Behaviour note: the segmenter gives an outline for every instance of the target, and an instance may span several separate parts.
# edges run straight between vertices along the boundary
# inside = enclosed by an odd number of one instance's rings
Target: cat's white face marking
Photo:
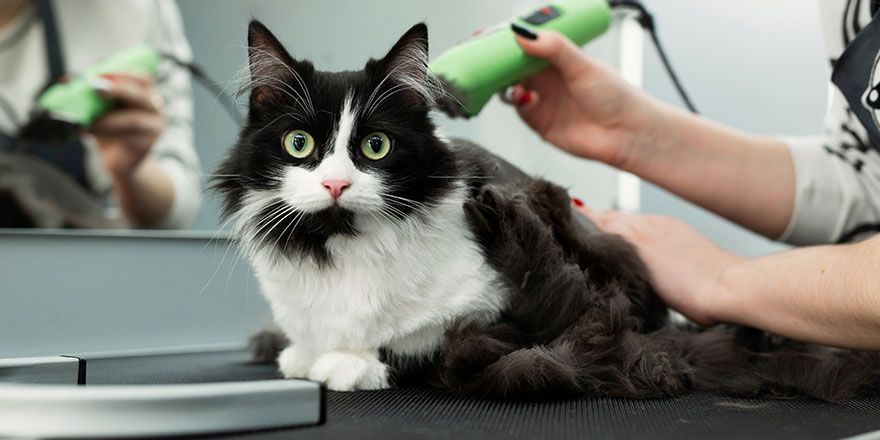
[[[383,185],[379,176],[374,173],[364,172],[356,168],[350,154],[350,142],[359,142],[351,138],[356,128],[358,111],[353,102],[353,98],[350,93],[344,101],[343,108],[335,125],[335,130],[325,148],[332,145],[332,152],[324,157],[319,166],[312,170],[292,165],[285,170],[279,195],[285,202],[303,212],[312,213],[326,209],[338,203],[340,207],[356,212],[368,212],[380,209],[382,205],[381,193]],[[348,186],[344,188],[338,198],[334,198],[329,188],[332,182],[348,182]]]

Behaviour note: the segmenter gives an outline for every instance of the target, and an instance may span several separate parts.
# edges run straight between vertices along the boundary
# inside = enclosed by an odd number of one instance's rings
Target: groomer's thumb
[[[531,34],[537,37],[533,39],[528,38],[526,33],[518,31],[516,37],[517,42],[526,54],[546,59],[551,65],[561,72],[563,76],[570,78],[579,74],[590,68],[590,62],[573,42],[561,34],[555,31],[542,31]]]

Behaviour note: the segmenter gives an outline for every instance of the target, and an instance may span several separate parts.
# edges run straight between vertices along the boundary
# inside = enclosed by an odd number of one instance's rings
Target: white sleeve
[[[166,128],[151,150],[151,154],[157,159],[160,165],[170,178],[174,189],[174,200],[168,213],[157,227],[163,228],[186,228],[195,221],[201,202],[200,169],[199,160],[194,148],[192,127],[193,121],[193,103],[189,72],[184,68],[168,60],[162,60],[156,76],[156,86],[165,103]],[[183,61],[191,61],[192,54],[183,30],[182,19],[175,3],[170,0],[156,1],[151,25],[148,32],[147,42],[161,52],[169,54]]]
[[[849,109],[846,99],[834,85],[829,85],[829,106],[826,118],[824,136],[816,138],[791,138],[786,140],[793,159],[796,179],[796,189],[794,209],[791,220],[778,240],[797,245],[805,245],[855,241],[880,230],[880,145],[872,145],[865,129]],[[820,4],[826,50],[833,65],[853,36],[871,20],[868,2],[862,2],[862,8],[857,10],[859,2],[851,9],[851,2],[840,0],[824,0]]]
[[[796,179],[796,189],[794,211],[785,231],[778,239],[795,245],[809,245],[850,241],[864,238],[865,234],[880,231],[880,155],[876,149],[860,139],[853,128],[818,138],[791,138],[786,140],[793,159]]]

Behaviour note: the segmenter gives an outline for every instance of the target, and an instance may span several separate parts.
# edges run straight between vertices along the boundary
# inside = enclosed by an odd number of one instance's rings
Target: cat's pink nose
[[[350,186],[350,182],[343,180],[325,180],[322,184],[330,193],[334,200],[338,200],[344,190]]]

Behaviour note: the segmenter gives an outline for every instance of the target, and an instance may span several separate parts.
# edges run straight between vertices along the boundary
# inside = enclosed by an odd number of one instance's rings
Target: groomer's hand
[[[94,86],[102,96],[116,99],[117,105],[93,124],[89,131],[97,141],[106,168],[113,178],[113,190],[124,217],[135,227],[156,227],[170,210],[174,197],[173,183],[158,161],[148,154],[164,130],[166,122],[163,112],[164,103],[160,95],[156,92],[152,79],[143,75],[118,73],[103,76]]]
[[[635,215],[612,211],[595,211],[585,207],[576,208],[592,219],[602,231],[620,235],[635,246],[639,255],[648,267],[653,287],[669,306],[677,310],[698,324],[709,325],[718,322],[716,305],[719,293],[719,281],[724,271],[732,265],[745,259],[724,250],[703,236],[682,220],[656,215]]]
[[[547,141],[572,154],[601,161],[617,167],[623,167],[636,146],[646,124],[645,113],[651,110],[652,101],[639,91],[628,84],[614,71],[585,54],[567,38],[554,31],[541,31],[534,40],[517,35],[517,42],[527,54],[547,59],[550,66],[514,86],[506,98],[516,107],[522,119]]]
[[[117,100],[117,105],[103,116],[90,127],[89,131],[95,138],[100,148],[106,169],[117,180],[131,179],[151,148],[165,128],[164,105],[161,96],[155,91],[152,79],[147,76],[130,73],[104,74],[94,85],[99,95]]]

